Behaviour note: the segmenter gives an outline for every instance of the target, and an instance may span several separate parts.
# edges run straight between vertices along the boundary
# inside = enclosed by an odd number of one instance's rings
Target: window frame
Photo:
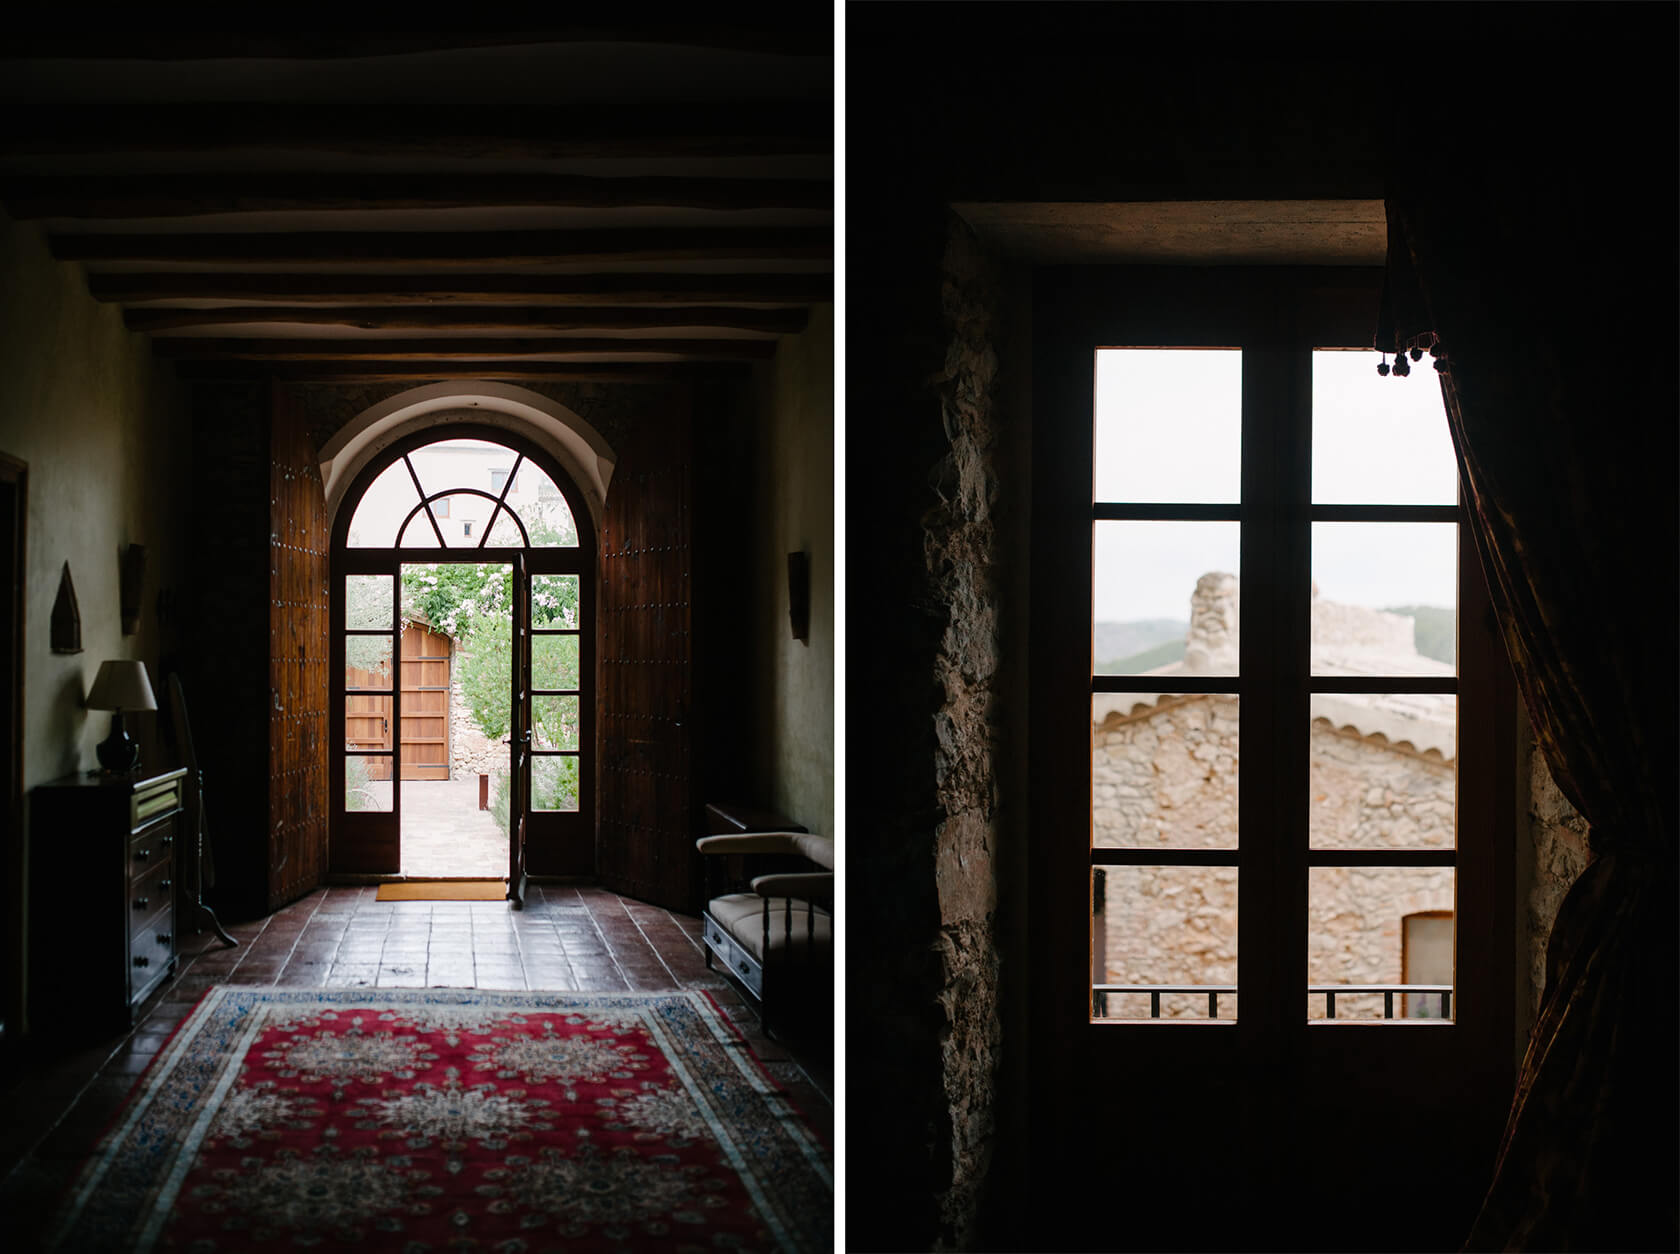
[[[1314,519],[1454,517],[1459,523],[1457,946],[1455,1018],[1436,1045],[1411,1047],[1459,1057],[1506,1058],[1514,1041],[1513,870],[1516,702],[1462,506],[1310,506],[1311,350],[1368,341],[1380,297],[1382,272],[1361,268],[1042,267],[1034,272],[1034,450],[1029,781],[1035,849],[1030,908],[1047,925],[1033,955],[1032,1014],[1036,1045],[1073,1068],[1100,1063],[1102,1036],[1166,1033],[1181,1044],[1192,1027],[1226,1029],[1243,1044],[1304,1058],[1323,1048],[1309,1042],[1309,1027],[1348,1036],[1398,1030],[1383,1021],[1309,1022],[1306,1014],[1308,821],[1307,748],[1310,719],[1310,533]],[[1242,349],[1245,439],[1241,506],[1138,507],[1125,517],[1240,518],[1244,617],[1238,679],[1209,679],[1203,686],[1239,693],[1243,730],[1239,806],[1238,1020],[1093,1021],[1090,1013],[1091,701],[1093,682],[1090,619],[1093,519],[1114,515],[1092,507],[1092,351],[1100,346]],[[1410,377],[1387,380],[1394,387],[1439,387],[1427,360]],[[1260,683],[1278,657],[1305,682]],[[1283,727],[1300,729],[1293,737],[1265,734]]]

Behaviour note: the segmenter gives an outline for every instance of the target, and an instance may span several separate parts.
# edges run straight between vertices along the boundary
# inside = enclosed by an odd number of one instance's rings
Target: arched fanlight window
[[[366,489],[351,520],[347,543],[349,548],[576,548],[579,542],[576,521],[564,494],[542,467],[511,448],[484,439],[458,438],[439,440],[407,452],[387,466]]]

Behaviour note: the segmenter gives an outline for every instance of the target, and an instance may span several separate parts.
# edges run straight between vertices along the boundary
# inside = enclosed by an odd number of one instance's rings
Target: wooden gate
[[[401,779],[406,780],[434,780],[450,778],[449,754],[451,639],[420,624],[409,623],[401,637]]]

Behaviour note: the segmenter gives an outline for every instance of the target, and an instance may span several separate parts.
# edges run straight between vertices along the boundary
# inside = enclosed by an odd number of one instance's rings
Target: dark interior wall
[[[270,597],[270,394],[265,382],[195,383],[191,396],[191,531],[194,541],[195,576],[190,585],[188,619],[191,629],[186,651],[178,662],[204,784],[204,808],[217,881],[207,896],[224,920],[256,917],[268,904],[269,741],[271,700],[269,687]]]
[[[144,661],[160,705],[167,702],[166,676],[181,647],[188,594],[202,573],[188,562],[187,400],[171,366],[154,362],[145,337],[128,331],[118,310],[90,298],[80,268],[55,261],[40,228],[0,215],[0,452],[26,464],[28,478],[20,593],[22,616],[22,789],[97,766],[95,748],[110,732],[111,716],[84,705],[101,663],[112,658]],[[30,909],[50,921],[54,908],[27,901],[27,798],[21,824],[0,823],[0,945],[0,1015],[13,1039],[22,1026]],[[166,769],[175,764],[170,725],[165,711],[126,716],[125,725],[140,745],[142,768]],[[54,652],[50,624],[67,562],[82,623],[80,652]],[[122,553],[135,543],[147,550],[139,619],[132,635],[123,631],[119,575]]]
[[[1026,747],[1008,695],[1027,691],[1024,632],[1012,632],[1008,599],[1026,588],[1025,550],[1028,460],[996,452],[1031,428],[1014,389],[1031,367],[1007,316],[1024,302],[1010,271],[947,222],[947,205],[967,200],[1052,201],[1381,198],[1388,168],[1501,126],[1540,161],[1568,162],[1545,147],[1546,83],[1607,80],[1634,50],[1600,11],[1573,6],[1005,6],[852,6],[848,13],[848,236],[870,244],[848,250],[849,881],[866,886],[848,932],[849,1123],[872,1153],[851,1163],[849,1233],[860,1248],[1050,1248],[1067,1224],[1034,1211],[1009,1154],[1030,1154],[1032,1088],[1064,1079],[1035,1074],[1023,1050],[1022,963],[1030,948],[1024,846],[1051,837],[1011,808],[1010,778]],[[993,813],[954,842],[972,814],[961,801],[992,789]],[[985,642],[987,670],[962,665],[951,641]],[[964,453],[991,444],[979,493]],[[991,923],[975,927],[950,913],[962,901]]]
[[[847,876],[863,909],[847,943],[849,1090],[868,1118],[853,1124],[871,1146],[848,1217],[849,1240],[860,1250],[975,1245],[990,1208],[1009,1202],[989,1186],[999,1148],[999,1086],[1004,1007],[996,857],[1007,844],[1003,644],[1012,581],[1025,575],[1002,559],[997,514],[1008,506],[1006,454],[1015,450],[1000,400],[997,348],[1006,304],[1004,275],[962,224],[932,198],[895,205],[895,230],[848,271],[851,307],[873,311],[848,326],[848,478],[849,683]]]

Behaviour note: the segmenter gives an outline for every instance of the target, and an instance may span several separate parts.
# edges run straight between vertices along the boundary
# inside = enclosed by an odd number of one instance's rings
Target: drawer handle
[[[169,933],[161,933],[157,935],[157,940],[159,944],[166,947],[170,945],[172,940],[172,935]]]
[[[173,836],[163,836],[160,841],[160,845],[166,849],[172,846],[173,842]]]
[[[143,956],[136,956],[133,960],[134,967],[143,968],[149,966],[149,957]]]
[[[144,911],[148,906],[149,899],[145,897],[140,897],[135,899],[133,904],[136,911]]]
[[[149,849],[142,849],[135,852],[134,857],[135,861],[149,861],[150,853]]]
[[[160,891],[168,891],[172,886],[172,880],[168,879],[165,879],[160,882]]]

